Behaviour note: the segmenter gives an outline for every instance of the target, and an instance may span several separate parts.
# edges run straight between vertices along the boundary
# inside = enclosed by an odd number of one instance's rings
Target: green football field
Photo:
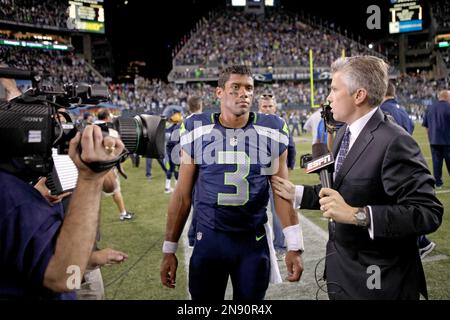
[[[109,247],[127,252],[130,259],[121,265],[107,266],[102,269],[107,299],[188,299],[186,275],[184,268],[184,260],[183,251],[180,246],[177,254],[179,261],[177,280],[177,288],[173,290],[161,287],[159,269],[162,256],[161,248],[164,237],[168,202],[170,195],[164,194],[164,184],[165,176],[157,163],[153,160],[153,179],[148,181],[145,176],[145,159],[141,159],[141,164],[139,168],[132,168],[129,160],[124,163],[124,167],[129,177],[127,180],[122,179],[122,192],[128,210],[136,213],[136,219],[131,221],[120,221],[118,210],[111,197],[102,199],[101,230],[100,248]],[[430,299],[450,299],[450,243],[449,239],[450,221],[448,214],[444,212],[443,222],[439,230],[428,237],[438,245],[430,255],[444,259],[424,263]],[[294,183],[313,184],[318,183],[318,175],[306,175],[303,170],[298,167],[298,159],[300,154],[311,152],[310,134],[301,137],[297,147],[297,167],[291,174],[290,178]],[[431,169],[431,154],[425,130],[417,123],[414,136],[419,145]],[[438,191],[438,197],[443,204],[445,209],[450,208],[450,179],[444,164],[444,187]],[[321,227],[326,229],[326,221],[322,219],[319,211],[302,210],[303,214]]]

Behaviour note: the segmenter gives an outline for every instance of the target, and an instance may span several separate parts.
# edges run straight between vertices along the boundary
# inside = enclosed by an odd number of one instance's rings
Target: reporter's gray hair
[[[368,103],[371,107],[375,107],[379,105],[383,99],[387,89],[388,81],[388,71],[389,65],[379,58],[374,56],[353,56],[338,59],[332,63],[331,68],[332,75],[337,72],[342,72],[344,82],[347,85],[349,94],[351,95],[356,92],[357,89],[363,88],[367,90],[368,96]]]

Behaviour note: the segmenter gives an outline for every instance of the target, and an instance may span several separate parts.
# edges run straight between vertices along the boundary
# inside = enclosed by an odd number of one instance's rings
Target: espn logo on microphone
[[[329,165],[334,163],[334,161],[333,157],[331,153],[329,153],[325,155],[313,160],[310,162],[306,164],[306,173],[312,173]]]

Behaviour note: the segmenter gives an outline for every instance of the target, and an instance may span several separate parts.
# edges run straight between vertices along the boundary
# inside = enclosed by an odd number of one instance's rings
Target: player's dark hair
[[[227,67],[221,71],[218,81],[218,86],[222,88],[225,88],[225,84],[229,79],[231,75],[231,74],[246,75],[250,77],[252,77],[252,73],[251,69],[247,66],[243,65],[234,65]]]
[[[110,114],[108,110],[102,110],[98,112],[97,116],[98,120],[102,120],[103,121],[109,117],[110,117]]]

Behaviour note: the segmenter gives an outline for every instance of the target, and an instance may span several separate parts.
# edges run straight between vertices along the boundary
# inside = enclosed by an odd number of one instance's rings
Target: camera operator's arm
[[[68,210],[56,242],[55,251],[46,269],[44,277],[44,286],[56,292],[70,291],[67,285],[69,277],[73,275],[67,271],[69,266],[79,268],[80,276],[84,273],[93,249],[97,228],[101,193],[104,176],[108,171],[97,173],[89,169],[80,159],[81,156],[84,162],[107,161],[115,158],[123,151],[123,145],[121,141],[110,137],[103,138],[101,130],[98,126],[87,126],[82,135],[78,133],[70,142],[69,155],[79,170],[77,185],[73,193]],[[77,148],[81,142],[82,152],[80,156]]]
[[[183,151],[182,150],[181,159],[181,163],[179,173],[179,177],[176,188],[173,193],[169,203],[165,240],[163,248],[164,256],[161,265],[160,271],[161,281],[163,285],[171,288],[175,287],[176,272],[178,262],[175,253],[177,244],[189,214],[191,207],[193,186],[195,179],[197,167],[190,156]]]

